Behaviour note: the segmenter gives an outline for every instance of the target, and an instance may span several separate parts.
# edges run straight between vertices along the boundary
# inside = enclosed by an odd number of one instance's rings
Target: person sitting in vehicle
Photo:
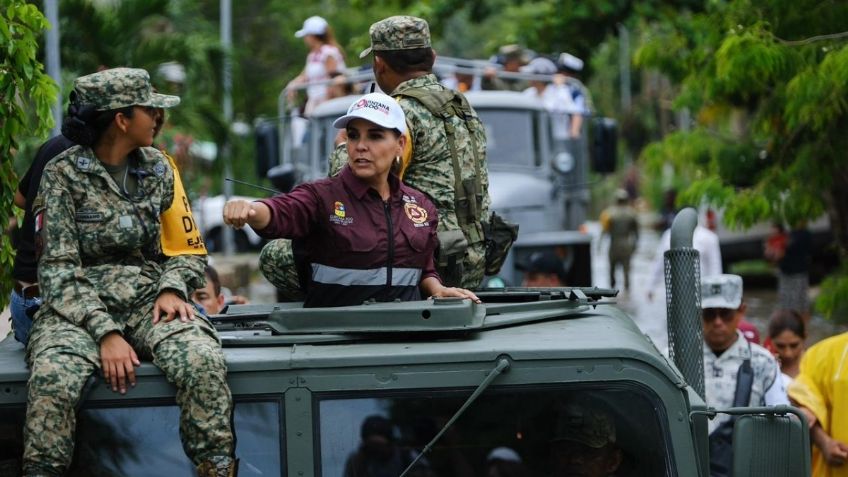
[[[567,403],[562,409],[557,419],[556,433],[551,445],[552,475],[556,477],[567,477],[577,475],[588,477],[604,477],[616,475],[624,457],[622,452],[616,443],[616,430],[614,421],[608,413],[600,409],[579,403]]]
[[[395,436],[394,427],[391,421],[385,417],[375,414],[367,417],[362,423],[360,432],[361,443],[358,449],[349,456],[345,464],[343,477],[392,477],[401,475],[414,458],[409,449],[404,449],[399,446]],[[414,473],[421,476],[421,469],[428,468],[425,461],[415,467],[420,470]]]
[[[196,289],[191,296],[191,300],[200,310],[202,314],[209,315],[219,314],[228,304],[248,304],[248,300],[244,297],[239,295],[231,295],[228,300],[224,292],[219,275],[216,269],[210,265],[205,266],[205,275],[206,281],[204,287]]]
[[[557,254],[552,251],[538,251],[532,253],[526,261],[517,263],[516,268],[524,273],[524,277],[521,286],[526,287],[560,287],[567,286],[567,274],[571,264],[570,260],[560,258]]]
[[[176,388],[176,400],[180,408],[180,433],[185,451],[202,476],[233,476],[236,465],[231,421],[233,405],[226,378],[227,370],[220,342],[212,325],[187,302],[190,290],[201,285],[206,250],[184,234],[180,217],[187,213],[178,174],[170,159],[151,146],[159,108],[177,106],[179,97],[153,93],[148,72],[141,69],[115,68],[76,78],[62,134],[77,144],[52,159],[45,167],[33,210],[35,218],[38,279],[44,302],[36,315],[27,348],[27,362],[31,371],[28,388],[22,472],[24,476],[64,475],[74,455],[75,407],[80,403],[84,386],[94,372],[100,370],[106,386],[124,395],[136,383],[135,368],[140,365],[139,358],[150,358]]]
[[[232,200],[226,204],[223,214],[224,222],[236,228],[248,225],[265,238],[301,238],[306,244],[311,275],[304,303],[304,307],[358,305],[368,300],[385,301],[420,299],[422,295],[434,297],[460,297],[480,301],[473,293],[463,288],[445,287],[434,268],[434,253],[437,247],[437,211],[427,195],[405,185],[393,172],[406,145],[406,121],[403,111],[395,100],[383,93],[371,93],[354,102],[346,114],[335,121],[333,126],[346,129],[348,163],[337,176],[301,185],[288,194],[258,201]]]
[[[512,448],[503,446],[492,449],[488,454],[486,460],[486,472],[485,477],[528,477],[530,474],[523,462],[521,456]]]

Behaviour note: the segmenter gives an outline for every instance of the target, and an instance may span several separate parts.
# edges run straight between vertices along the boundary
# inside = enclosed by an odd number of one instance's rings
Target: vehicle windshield
[[[477,111],[485,128],[487,139],[487,159],[489,166],[513,166],[536,167],[541,166],[541,158],[538,141],[538,115],[534,111],[503,109],[478,109]]]
[[[491,467],[502,459],[518,473],[509,475],[541,476],[594,475],[575,470],[587,468],[593,458],[617,468],[610,476],[674,476],[667,440],[662,430],[663,409],[644,390],[633,385],[607,385],[602,388],[583,386],[544,386],[513,388],[490,388],[471,406],[411,471],[409,475],[449,477],[493,475]],[[338,396],[324,396],[318,399],[320,443],[320,475],[327,477],[375,475],[399,475],[469,396],[466,390],[380,395],[376,393]]]

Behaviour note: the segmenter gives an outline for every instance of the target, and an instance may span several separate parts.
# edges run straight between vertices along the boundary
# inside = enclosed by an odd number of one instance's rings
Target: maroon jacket
[[[377,192],[360,181],[346,165],[338,176],[300,185],[289,193],[260,201],[271,208],[271,220],[267,227],[256,232],[266,238],[304,239],[310,266],[311,278],[304,307],[357,305],[367,300],[387,301],[420,299],[419,283],[427,277],[438,277],[434,264],[434,255],[437,245],[437,211],[431,201],[422,193],[404,184],[393,175],[389,176],[391,195],[388,202],[383,202]]]

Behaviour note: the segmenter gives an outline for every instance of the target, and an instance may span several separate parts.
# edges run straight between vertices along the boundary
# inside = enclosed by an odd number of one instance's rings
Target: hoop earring
[[[398,156],[396,156],[394,160],[394,164],[396,167],[400,167],[401,165],[401,158],[398,154]]]

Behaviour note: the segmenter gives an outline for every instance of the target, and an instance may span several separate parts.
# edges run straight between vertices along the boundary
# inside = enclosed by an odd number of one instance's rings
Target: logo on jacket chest
[[[404,204],[404,211],[407,217],[413,222],[416,227],[420,227],[429,226],[427,222],[428,215],[427,210],[415,203],[408,202]]]
[[[334,224],[346,226],[353,223],[353,217],[347,217],[345,205],[340,201],[335,201],[334,206],[333,214],[329,216],[329,221]]]

